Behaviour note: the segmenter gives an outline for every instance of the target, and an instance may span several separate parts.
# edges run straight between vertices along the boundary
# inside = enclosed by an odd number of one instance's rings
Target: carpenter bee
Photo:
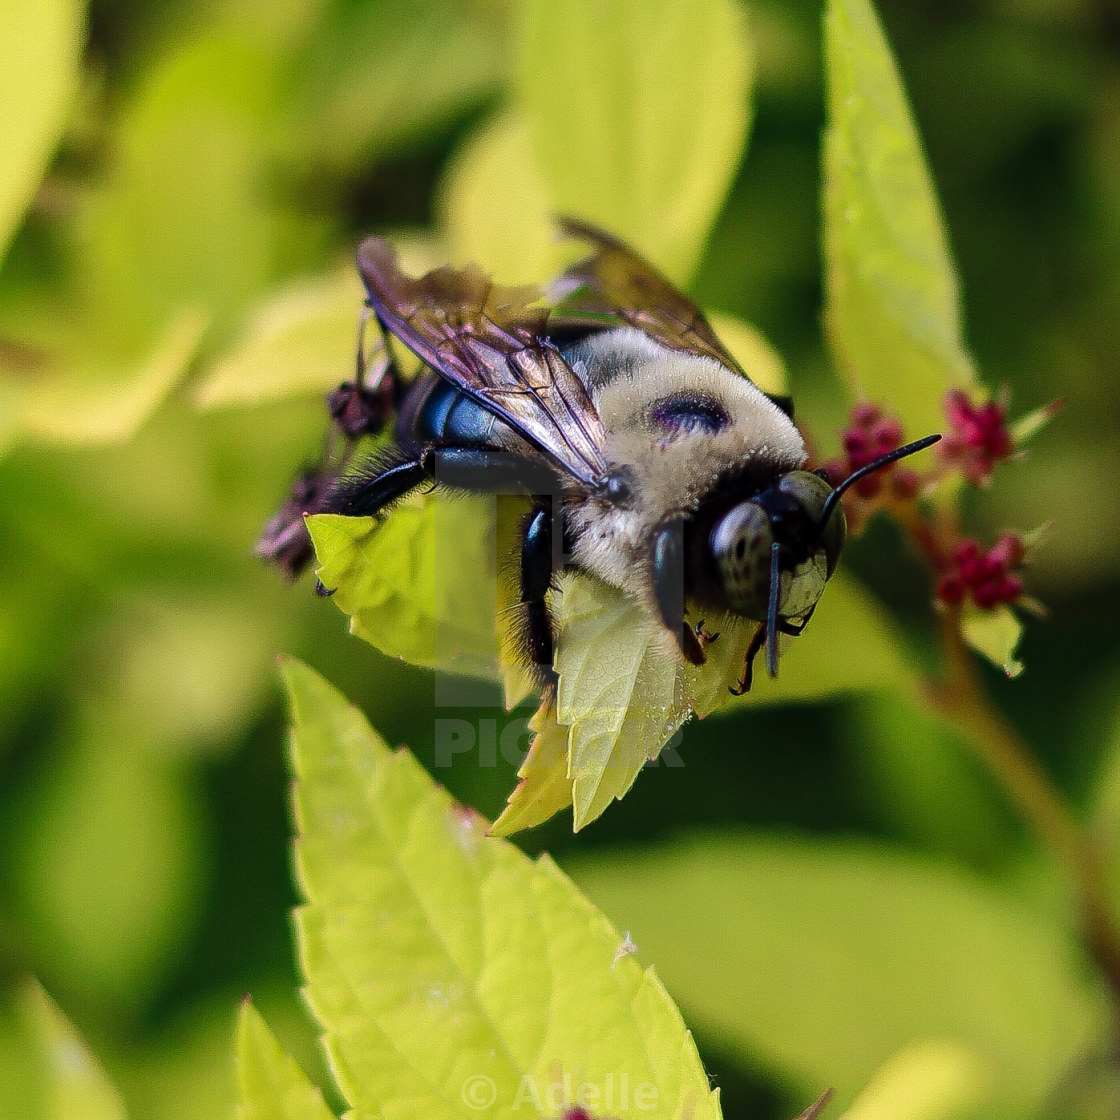
[[[567,566],[595,577],[640,600],[665,637],[666,653],[700,665],[714,636],[701,619],[728,612],[759,623],[748,647],[739,692],[750,687],[752,661],[765,644],[770,675],[777,672],[777,635],[801,634],[837,564],[847,533],[839,496],[862,475],[931,445],[938,435],[896,449],[833,488],[821,473],[804,470],[807,454],[788,399],[768,396],[753,383],[692,301],[621,241],[580,221],[567,219],[562,231],[591,245],[592,254],[566,271],[547,290],[501,287],[476,268],[439,268],[416,280],[401,273],[393,247],[376,236],[362,242],[356,255],[373,319],[423,363],[421,375],[404,385],[386,344],[374,370],[367,369],[359,343],[359,376],[329,397],[332,415],[349,435],[371,431],[396,413],[392,450],[314,490],[314,511],[378,516],[410,491],[432,484],[457,490],[525,494],[532,500],[523,527],[519,569],[524,645],[546,688],[551,680],[554,634],[547,598],[558,570]],[[259,551],[275,560],[294,545],[291,510],[267,528]],[[291,569],[310,558],[297,550],[286,555]]]

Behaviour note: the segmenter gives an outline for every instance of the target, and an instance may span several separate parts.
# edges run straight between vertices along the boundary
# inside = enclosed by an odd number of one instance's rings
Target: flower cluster
[[[1025,558],[1025,546],[1021,536],[1008,532],[1000,535],[995,544],[985,552],[977,541],[970,539],[961,540],[951,551],[948,563],[936,586],[936,599],[946,605],[959,605],[968,595],[977,607],[988,609],[1017,602],[1023,594],[1023,581],[1017,573]]]
[[[862,478],[845,495],[844,500],[851,527],[856,530],[878,509],[888,508],[906,528],[937,574],[935,600],[945,606],[955,606],[967,601],[989,611],[1006,604],[1029,605],[1020,573],[1027,548],[1018,533],[1005,533],[987,550],[976,540],[961,537],[942,517],[934,518],[914,500],[953,472],[959,472],[968,484],[979,487],[988,483],[997,464],[1017,452],[1017,441],[1006,419],[1006,400],[975,402],[962,390],[951,390],[943,401],[949,427],[938,445],[935,464],[921,472],[907,462],[889,465]],[[827,463],[825,469],[833,486],[905,442],[901,423],[873,402],[862,402],[854,407],[842,436],[843,455]],[[1057,404],[1037,413],[1042,421],[1032,420],[1032,431],[1055,411]]]
[[[861,402],[854,407],[851,413],[849,423],[842,436],[843,456],[829,461],[825,466],[830,481],[836,486],[851,474],[898,447],[903,441],[903,428],[898,419],[885,413],[876,405],[870,402]],[[903,499],[912,498],[918,491],[919,475],[908,467],[892,464],[859,480],[850,491],[859,498],[869,502],[887,491]]]
[[[1005,399],[985,401],[977,406],[963,390],[955,389],[946,394],[944,405],[949,424],[949,428],[938,447],[939,458],[949,467],[959,469],[970,484],[979,486],[989,484],[997,462],[1010,456],[1014,449],[1014,442],[1006,421],[1006,403]]]

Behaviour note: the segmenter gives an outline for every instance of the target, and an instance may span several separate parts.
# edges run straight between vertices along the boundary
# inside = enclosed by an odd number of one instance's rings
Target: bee
[[[833,487],[822,473],[806,470],[807,451],[788,399],[764,394],[718,338],[698,307],[625,243],[583,222],[564,218],[562,232],[590,244],[591,254],[563,273],[547,290],[501,287],[476,267],[442,267],[415,279],[402,273],[390,243],[373,236],[360,244],[356,260],[368,294],[368,314],[422,362],[422,373],[405,385],[386,345],[371,374],[359,343],[359,375],[328,398],[332,414],[349,437],[373,431],[396,414],[392,450],[330,482],[303,487],[266,531],[259,551],[294,568],[311,557],[305,544],[295,545],[295,506],[355,516],[381,515],[413,489],[434,485],[460,491],[527,494],[531,505],[522,525],[519,574],[524,652],[550,687],[555,639],[548,597],[560,569],[571,568],[597,578],[642,602],[668,653],[700,666],[717,635],[705,631],[703,618],[728,613],[759,623],[747,648],[738,694],[750,688],[753,660],[765,645],[770,675],[777,673],[777,636],[801,634],[839,561],[847,531],[840,495],[866,473],[932,445],[937,435],[897,448]]]

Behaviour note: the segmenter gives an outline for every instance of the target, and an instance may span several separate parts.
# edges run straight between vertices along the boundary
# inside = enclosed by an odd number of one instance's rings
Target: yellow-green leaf
[[[566,778],[571,783],[576,831],[595,819],[615,800],[625,795],[647,761],[657,756],[681,724],[693,713],[702,718],[731,704],[816,700],[851,691],[912,688],[916,673],[885,613],[852,581],[839,574],[831,581],[810,626],[802,637],[784,641],[778,679],[770,680],[757,663],[752,692],[735,701],[728,690],[742,677],[746,647],[756,624],[729,616],[705,618],[706,628],[720,637],[707,647],[708,661],[700,669],[683,663],[673,643],[639,602],[595,579],[577,574],[566,578],[553,606],[557,630],[556,667],[559,678],[556,719],[569,730]],[[539,756],[525,762],[524,786],[515,791],[519,805],[534,804],[536,813],[560,802],[565,785]],[[499,818],[504,831],[513,832],[520,815]]]
[[[0,153],[0,262],[6,254],[10,241],[34,194],[63,131],[69,108],[77,87],[84,32],[85,4],[75,0],[4,0],[0,5]]]
[[[1017,677],[1023,670],[1024,665],[1016,656],[1023,632],[1023,626],[1015,612],[1007,605],[1000,605],[992,609],[984,609],[967,604],[961,615],[961,633],[966,643],[975,651],[1002,670],[1011,678]]]
[[[1006,798],[984,768],[953,721],[934,708],[924,690],[883,689],[844,706],[842,717],[850,750],[849,782],[873,808],[875,824],[887,828],[891,834],[976,866],[997,866],[1003,853],[1018,849],[1021,829]],[[951,802],[951,814],[944,809]]]
[[[609,804],[626,793],[647,761],[655,757],[689,713],[682,689],[678,687],[679,658],[663,639],[643,605],[595,579],[577,576],[566,581],[556,613],[557,626],[556,667],[559,678],[557,709],[559,721],[570,728],[568,767],[573,783],[574,829],[578,830],[598,817]]]
[[[268,296],[256,307],[238,344],[212,367],[195,392],[199,407],[247,407],[297,396],[323,394],[354,375],[359,316],[366,296],[356,265],[348,262],[344,267],[322,276],[288,284]],[[431,236],[400,233],[391,237],[405,271],[418,275],[445,263],[445,249]],[[370,323],[365,333],[366,356],[369,361],[382,341],[376,323]],[[408,369],[408,355],[397,353]]]
[[[549,280],[561,261],[561,245],[554,226],[554,206],[534,164],[529,134],[523,114],[510,110],[488,122],[469,137],[450,162],[441,185],[439,199],[441,222],[457,260],[476,262],[505,284],[539,284]]]
[[[283,212],[262,184],[266,130],[280,60],[231,29],[212,28],[181,40],[146,72],[121,115],[114,137],[113,157],[104,178],[81,212],[75,238],[81,250],[80,280],[99,347],[117,357],[141,351],[185,307],[202,307],[218,330],[228,330],[277,270],[277,251],[285,239],[312,238],[312,225]]]
[[[186,309],[170,320],[147,354],[133,369],[111,366],[96,369],[80,368],[63,371],[29,389],[21,400],[18,412],[22,433],[31,441],[77,444],[99,444],[126,441],[133,436],[182,379],[207,326],[206,316],[197,309]]]
[[[508,798],[508,803],[491,828],[491,835],[507,836],[521,830],[539,825],[573,803],[573,782],[568,773],[568,728],[557,722],[554,706],[542,705],[528,725],[535,737],[518,772],[518,784]]]
[[[44,1120],[125,1120],[125,1110],[120,1096],[83,1040],[56,1004],[37,983],[29,983],[23,993],[21,1000],[23,1016],[40,1053],[46,1090]]]
[[[845,1120],[953,1120],[984,1105],[988,1088],[988,1080],[983,1062],[973,1050],[948,1039],[930,1039],[909,1044],[886,1061],[844,1115]]]
[[[308,668],[290,661],[284,668],[294,716],[293,753],[296,774],[297,870],[306,902],[296,913],[308,1002],[324,1027],[326,1046],[338,1084],[350,1107],[364,1115],[411,1115],[438,1120],[454,1117],[556,1116],[577,1100],[596,1113],[627,1118],[719,1120],[719,1107],[688,1030],[652,970],[642,968],[633,955],[617,953],[625,941],[546,856],[533,862],[513,846],[485,833],[485,821],[451,801],[407,751],[391,752],[355,708]]]
[[[495,90],[510,62],[501,5],[463,3],[459,0],[381,0],[372,4],[320,5],[324,12],[295,71],[291,87],[298,92],[281,144],[292,165],[325,166],[331,178],[343,179],[377,164],[379,160],[446,127]]]
[[[178,950],[196,904],[201,847],[196,805],[190,800],[185,769],[160,754],[124,709],[87,714],[85,726],[73,729],[24,808],[29,820],[12,855],[16,893],[23,921],[33,933],[38,956],[57,978],[107,1007],[127,1006],[147,996]]]
[[[349,265],[344,271],[284,288],[258,308],[239,344],[211,369],[195,393],[200,407],[252,405],[302,394],[325,393],[354,373],[356,330],[364,294],[357,270]]]
[[[556,208],[590,219],[636,245],[678,282],[687,279],[693,269],[740,160],[747,134],[753,64],[743,8],[732,0],[624,0],[606,5],[592,0],[533,0],[525,5],[518,85],[528,116],[535,158]]]
[[[628,929],[691,1015],[740,1054],[813,1091],[834,1084],[842,1105],[858,1093],[881,1065],[909,1041],[934,1038],[949,1039],[974,1051],[991,1075],[992,1092],[1007,1106],[1029,1107],[1039,1102],[1102,1027],[1105,1004],[1063,922],[1013,900],[997,886],[955,866],[878,844],[709,834],[629,852],[572,862],[573,875],[616,922]]]
[[[237,1060],[240,1091],[239,1120],[334,1120],[333,1114],[323,1102],[321,1091],[310,1082],[302,1069],[284,1050],[260,1015],[249,1002],[242,1006],[237,1029]]]
[[[914,436],[938,430],[943,421],[939,403],[948,386],[972,381],[973,367],[963,341],[958,283],[936,194],[897,69],[870,0],[828,0],[825,19],[828,126],[824,142],[824,239],[826,262],[826,322],[837,368],[853,394],[887,403]]]
[[[385,520],[324,514],[306,519],[320,565],[316,572],[340,609],[351,616],[351,632],[387,653],[414,664],[497,678],[495,559],[493,502],[483,497],[448,498],[435,494],[413,497],[399,504]]]

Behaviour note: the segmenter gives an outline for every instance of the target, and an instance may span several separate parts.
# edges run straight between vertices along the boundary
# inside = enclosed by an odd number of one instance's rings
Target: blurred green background
[[[0,4],[3,147],[27,125],[43,135],[13,215],[0,214],[0,357],[0,968],[9,988],[34,973],[92,1042],[138,1119],[217,1115],[231,1097],[230,1032],[236,1000],[246,991],[318,1076],[313,1036],[294,995],[284,719],[273,662],[278,650],[304,658],[358,702],[384,736],[436,762],[431,678],[347,636],[344,618],[305,581],[291,588],[251,556],[256,534],[323,437],[322,389],[349,372],[360,290],[345,270],[356,239],[375,230],[438,245],[449,223],[446,198],[464,146],[508,99],[514,11],[504,0],[94,0],[87,9],[57,1]],[[1020,680],[985,676],[992,693],[1070,798],[1117,840],[1117,781],[1101,784],[1120,748],[1120,378],[1120,8],[1106,0],[881,0],[879,10],[906,80],[944,206],[966,296],[968,335],[986,384],[1011,386],[1015,413],[1066,396],[1063,416],[968,509],[976,533],[1051,523],[1029,578],[1052,617],[1028,627]],[[626,900],[608,885],[647,844],[699,828],[764,830],[823,841],[823,855],[854,837],[987,886],[1057,929],[1069,924],[1066,890],[996,789],[955,738],[894,696],[862,695],[806,706],[763,708],[685,728],[681,767],[651,768],[628,797],[578,838],[560,818],[522,840],[603,879],[607,911],[625,925]],[[753,321],[786,358],[802,418],[829,451],[843,422],[843,399],[828,370],[820,327],[819,142],[823,122],[819,6],[756,0],[749,5],[757,71],[751,143],[691,285],[700,303]],[[656,960],[693,1026],[730,1118],[786,1114],[794,1076],[765,1046],[767,1008],[742,1007],[743,1031],[719,1014],[719,992],[691,993],[672,981],[701,943],[738,953],[734,930],[715,931],[694,911],[695,930],[658,942]],[[199,390],[252,329],[253,315],[292,283],[292,298],[347,309],[332,322],[338,367],[256,405],[199,401]],[[919,659],[928,654],[929,584],[890,526],[875,524],[845,560],[904,622]],[[0,1006],[0,1116],[42,1115],[36,1061],[15,1010]],[[494,817],[514,783],[514,768],[498,754],[493,767],[466,753],[436,775],[456,795]],[[10,160],[3,188],[18,200],[20,169]],[[512,722],[496,707],[466,716]]]

